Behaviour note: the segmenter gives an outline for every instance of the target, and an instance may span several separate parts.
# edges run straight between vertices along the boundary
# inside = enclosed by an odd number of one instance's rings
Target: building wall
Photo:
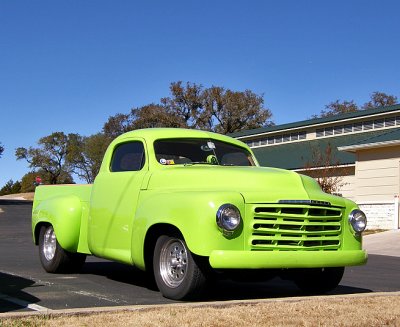
[[[361,210],[366,214],[368,222],[367,223],[367,229],[394,229],[398,228],[396,217],[398,216],[398,209],[396,211],[396,205],[398,207],[398,202],[394,201],[390,202],[379,201],[381,202],[373,203],[369,202],[365,203],[358,203]]]
[[[399,228],[399,223],[398,204],[397,200],[400,190],[400,146],[390,146],[392,147],[378,148],[358,151],[357,156],[355,178],[355,200],[360,207],[367,214],[368,222],[368,228],[373,229],[377,228],[386,229]]]
[[[399,194],[400,189],[399,185],[400,159],[400,147],[385,147],[387,148],[382,148],[358,151],[357,156],[356,167],[355,196],[355,200],[358,202],[373,201],[393,201],[394,197]]]
[[[354,173],[351,175],[343,176],[343,186],[340,188],[339,193],[344,197],[354,201],[355,199],[355,181],[356,179]]]

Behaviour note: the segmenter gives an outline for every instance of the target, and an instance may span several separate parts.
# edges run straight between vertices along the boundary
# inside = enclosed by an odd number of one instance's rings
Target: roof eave
[[[388,141],[378,142],[353,145],[351,145],[338,147],[338,150],[341,151],[356,153],[358,150],[363,150],[393,146],[400,146],[400,140],[392,140]]]

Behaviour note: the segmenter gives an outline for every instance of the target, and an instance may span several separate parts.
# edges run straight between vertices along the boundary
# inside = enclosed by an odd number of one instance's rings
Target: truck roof
[[[158,139],[181,138],[210,138],[222,141],[236,144],[243,147],[243,146],[248,147],[243,142],[227,136],[220,134],[207,131],[198,130],[194,129],[174,128],[148,128],[146,129],[140,129],[128,132],[121,135],[116,138],[115,141],[121,141],[127,139],[138,137],[146,139],[148,141],[154,141]]]

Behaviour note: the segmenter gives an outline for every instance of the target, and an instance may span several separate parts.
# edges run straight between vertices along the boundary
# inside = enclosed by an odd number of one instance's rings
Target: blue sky
[[[26,162],[15,160],[14,148],[35,146],[39,138],[56,131],[89,135],[99,132],[110,115],[129,112],[130,108],[147,104],[169,95],[169,83],[180,80],[202,84],[206,87],[216,85],[240,91],[247,89],[264,96],[265,104],[272,111],[274,123],[279,124],[303,120],[321,111],[325,105],[337,99],[354,100],[360,104],[367,102],[372,91],[381,91],[400,97],[399,22],[400,2],[396,0],[366,1],[339,0],[333,1],[241,1],[130,1],[76,0],[62,1],[0,0],[0,141],[6,150],[0,160],[0,188],[10,179],[19,180],[29,169]]]

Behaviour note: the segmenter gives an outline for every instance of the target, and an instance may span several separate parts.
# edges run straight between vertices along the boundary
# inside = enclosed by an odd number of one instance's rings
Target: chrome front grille
[[[279,251],[302,250],[313,250],[317,251],[330,250],[338,250],[341,244],[342,218],[342,208],[309,205],[269,204],[263,205],[252,205],[251,210],[252,219],[251,232],[249,240],[251,250],[258,251]]]

